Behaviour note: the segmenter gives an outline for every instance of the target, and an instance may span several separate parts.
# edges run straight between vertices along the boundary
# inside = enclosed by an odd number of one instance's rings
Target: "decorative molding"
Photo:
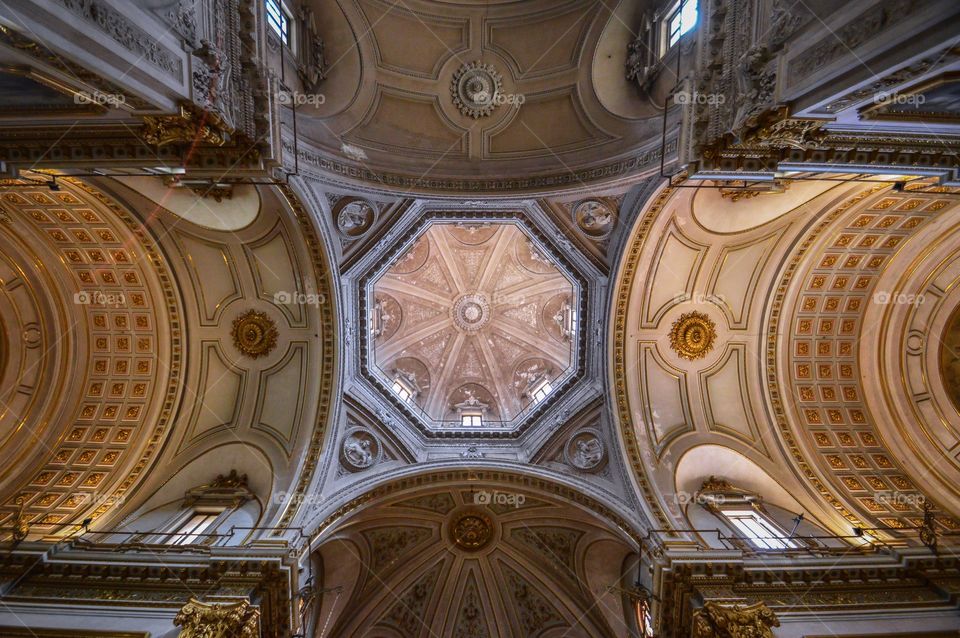
[[[91,71],[80,65],[73,62],[41,44],[4,25],[0,25],[0,42],[30,56],[42,64],[47,65],[93,88],[104,95],[122,96],[124,104],[138,110],[156,109],[157,106],[122,88],[100,75]]]
[[[161,45],[157,39],[130,21],[128,17],[103,0],[55,0],[61,5],[86,22],[96,25],[113,40],[138,57],[138,61],[145,60],[163,71],[168,75],[179,80],[183,73],[183,62]]]
[[[458,514],[451,520],[449,525],[450,535],[456,547],[468,552],[478,551],[486,547],[494,537],[493,522],[490,515],[483,511],[477,510],[469,510]]]
[[[248,310],[235,318],[232,323],[231,334],[234,346],[243,354],[251,358],[258,358],[268,355],[276,346],[279,334],[275,322],[265,313],[253,310]]]
[[[694,638],[773,638],[772,627],[779,627],[780,623],[775,614],[762,602],[746,607],[738,605],[727,607],[710,601],[694,613]]]
[[[385,193],[393,194],[397,191],[421,190],[427,192],[447,193],[461,196],[465,193],[502,193],[506,191],[561,190],[572,188],[584,188],[587,184],[642,175],[659,164],[661,157],[659,141],[654,147],[619,160],[598,166],[571,171],[520,178],[443,178],[383,172],[360,165],[343,162],[336,158],[310,149],[301,141],[296,148],[302,171],[309,170],[322,180],[351,186],[356,181],[373,184]],[[665,151],[668,155],[674,153],[678,147],[677,138],[671,137],[666,140]],[[283,137],[283,152],[292,155],[296,150],[290,137]]]
[[[288,501],[291,505],[286,508],[276,525],[279,529],[272,534],[281,537],[283,528],[291,526],[293,519],[302,503],[307,490],[312,481],[321,458],[333,401],[333,390],[337,365],[335,353],[336,331],[333,303],[319,304],[319,335],[321,350],[318,373],[320,377],[317,417],[312,429],[312,434],[292,497]],[[277,185],[291,209],[311,255],[317,294],[326,299],[335,299],[332,275],[328,257],[316,229],[314,216],[304,205],[294,190],[288,185]]]
[[[641,254],[648,239],[651,226],[676,190],[664,187],[649,203],[646,211],[637,222],[633,237],[626,244],[622,253],[621,275],[614,298],[613,319],[613,380],[617,417],[626,452],[641,492],[641,497],[647,504],[658,527],[669,528],[670,523],[650,480],[643,460],[647,442],[639,440],[632,425],[634,414],[628,397],[626,371],[628,351],[627,336],[628,307],[632,290],[639,271]]]
[[[478,60],[463,64],[454,74],[450,86],[453,103],[463,115],[476,119],[490,115],[497,106],[496,101],[500,94],[502,86],[502,78],[493,65],[483,63]]]
[[[170,144],[209,144],[215,146],[222,146],[230,139],[231,129],[215,115],[204,112],[191,105],[182,104],[178,115],[145,116],[141,134],[144,141],[157,146],[164,146]]]
[[[234,604],[205,604],[192,597],[188,603],[181,608],[174,620],[174,625],[181,628],[177,638],[260,638],[260,611],[244,600]]]
[[[712,349],[717,336],[715,323],[706,315],[697,311],[693,311],[682,315],[673,322],[669,336],[671,348],[682,358],[693,361],[705,357]]]

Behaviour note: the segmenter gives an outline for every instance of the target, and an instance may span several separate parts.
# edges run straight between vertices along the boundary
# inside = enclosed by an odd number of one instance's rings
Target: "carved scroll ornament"
[[[181,628],[178,638],[260,638],[260,611],[244,601],[233,604],[206,604],[192,598],[180,609],[173,623]]]
[[[708,602],[693,614],[693,638],[773,638],[771,627],[777,627],[781,624],[773,612],[762,602],[746,607],[737,605],[726,607],[713,602]]]

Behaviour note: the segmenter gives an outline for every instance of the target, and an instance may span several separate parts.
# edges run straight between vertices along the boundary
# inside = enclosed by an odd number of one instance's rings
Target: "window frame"
[[[399,377],[395,377],[392,382],[391,389],[398,398],[405,403],[413,403],[415,394],[413,388],[410,387],[409,384]]]
[[[194,545],[197,538],[201,538],[200,544],[206,544],[211,537],[205,535],[212,533],[211,530],[216,530],[227,508],[209,507],[190,507],[170,525],[160,540],[160,544],[176,546]],[[195,526],[189,531],[184,530],[195,518],[203,516],[206,524]]]
[[[544,379],[531,394],[534,404],[543,403],[553,390],[553,387],[549,380]]]
[[[659,33],[661,42],[660,51],[660,57],[664,58],[674,46],[680,43],[684,36],[692,31],[700,23],[700,9],[699,0],[675,0],[664,13],[660,23]],[[687,27],[683,21],[683,10],[692,3],[694,7],[693,13],[697,18]],[[677,21],[677,28],[674,30],[672,22]],[[674,39],[674,31],[678,34]]]
[[[777,551],[800,549],[800,544],[795,540],[791,539],[786,531],[781,528],[770,516],[754,507],[750,509],[744,509],[720,508],[720,513],[738,535],[751,544],[755,549]],[[750,521],[754,525],[749,525],[744,521]],[[758,535],[759,531],[766,535]]]
[[[730,538],[736,545],[744,544],[754,551],[767,552],[785,552],[802,549],[809,546],[809,542],[793,536],[785,529],[767,512],[760,495],[735,487],[725,480],[712,476],[705,481],[695,497],[698,503],[723,522],[732,534]]]
[[[460,413],[461,419],[461,427],[482,427],[483,417],[482,412],[476,411],[465,411]]]
[[[293,13],[284,0],[264,0],[265,19],[268,27],[274,36],[280,41],[281,45],[285,46],[292,52],[296,50],[296,23]],[[283,24],[286,28],[284,33],[280,26],[276,24],[275,12],[283,20]]]

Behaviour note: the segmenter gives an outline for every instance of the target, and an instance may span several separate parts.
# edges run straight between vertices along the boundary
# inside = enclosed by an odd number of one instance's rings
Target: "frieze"
[[[859,46],[872,39],[879,33],[897,23],[905,15],[909,15],[916,7],[916,3],[911,0],[885,0],[871,7],[841,27],[830,29],[830,33],[806,48],[789,63],[787,75],[796,83],[845,55],[850,54]]]
[[[96,25],[114,40],[139,58],[149,62],[178,80],[183,74],[183,62],[161,46],[153,36],[134,24],[124,15],[102,0],[56,0],[59,4],[85,21]]]
[[[343,163],[333,158],[305,149],[301,142],[297,156],[304,165],[315,169],[320,177],[331,175],[374,183],[381,187],[395,189],[420,189],[453,193],[478,192],[518,191],[581,186],[588,182],[631,175],[654,167],[660,163],[660,146],[620,161],[601,166],[558,174],[521,178],[481,179],[452,179],[419,177],[374,171],[366,167]],[[677,138],[667,139],[665,147],[668,156],[678,149]],[[293,154],[295,150],[294,145],[288,138],[283,138],[284,153]]]

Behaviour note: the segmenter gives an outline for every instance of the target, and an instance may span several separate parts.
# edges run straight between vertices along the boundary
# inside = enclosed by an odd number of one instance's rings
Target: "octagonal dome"
[[[392,398],[430,429],[465,433],[514,430],[531,412],[551,402],[564,382],[575,372],[578,346],[577,331],[580,288],[563,265],[545,246],[513,221],[447,221],[433,221],[408,241],[368,284],[367,304],[368,332],[368,372]]]

